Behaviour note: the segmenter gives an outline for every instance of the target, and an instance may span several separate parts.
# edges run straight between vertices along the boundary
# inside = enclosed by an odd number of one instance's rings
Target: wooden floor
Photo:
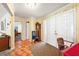
[[[31,47],[33,55],[36,56],[61,56],[61,52],[56,48],[55,47],[43,42],[39,42],[41,43],[38,43],[34,45]]]

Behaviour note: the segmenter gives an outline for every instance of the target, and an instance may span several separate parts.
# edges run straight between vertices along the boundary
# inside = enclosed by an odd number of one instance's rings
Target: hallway
[[[69,50],[72,46],[73,48],[73,45],[78,43],[79,41],[79,4],[69,3],[1,3],[0,6],[0,19],[1,17],[0,24],[0,44],[1,42],[0,47],[0,55],[6,55],[6,56],[10,55],[11,52],[10,51],[12,51],[13,51],[14,55],[17,56],[19,54],[20,54],[20,56],[24,55],[26,56],[30,55],[30,56],[34,55],[32,56],[61,56],[61,54],[62,54],[60,50],[62,50],[62,51],[68,48]],[[16,44],[17,41],[18,43],[18,40],[20,45]],[[20,52],[18,54],[17,52],[19,51]],[[11,50],[9,51],[8,49],[10,49]],[[31,47],[28,46],[31,45]],[[64,51],[63,55],[65,53]],[[75,49],[74,51],[76,51]],[[33,43],[35,44],[32,44]]]

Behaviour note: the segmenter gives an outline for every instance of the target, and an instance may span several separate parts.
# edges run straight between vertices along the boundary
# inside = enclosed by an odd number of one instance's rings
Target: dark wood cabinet
[[[9,45],[9,41],[10,37],[3,37],[1,38],[0,39],[0,52],[10,48]]]

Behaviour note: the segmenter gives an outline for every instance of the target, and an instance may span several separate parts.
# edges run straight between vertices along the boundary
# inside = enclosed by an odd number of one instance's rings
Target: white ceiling
[[[24,3],[14,3],[15,13],[16,16],[27,18],[28,17],[32,17],[30,16],[35,17],[37,18],[48,14],[49,13],[50,13],[68,4],[66,3],[40,3],[38,7],[35,9],[30,9],[26,7]]]

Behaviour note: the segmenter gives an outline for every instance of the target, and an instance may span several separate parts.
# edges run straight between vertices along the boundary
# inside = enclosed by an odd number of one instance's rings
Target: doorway
[[[36,36],[38,37],[38,41],[41,41],[41,24],[37,22],[35,25],[36,25]]]
[[[15,29],[14,27],[15,35],[15,41],[21,40],[22,38],[22,26],[21,22],[15,22]]]

